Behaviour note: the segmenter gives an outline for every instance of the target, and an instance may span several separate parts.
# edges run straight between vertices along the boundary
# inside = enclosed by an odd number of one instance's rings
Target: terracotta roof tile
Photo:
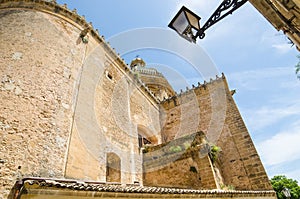
[[[256,195],[267,196],[265,195],[274,196],[275,194],[274,190],[258,191],[248,191],[226,190],[206,190],[184,189],[175,188],[157,187],[151,187],[135,185],[131,185],[111,184],[95,182],[78,182],[74,180],[56,179],[29,178],[25,178],[27,179],[23,179],[24,184],[34,185],[38,185],[40,187],[48,187],[68,189],[77,190],[89,191],[106,192],[132,193],[144,193],[167,194],[204,194],[211,195],[209,194],[220,195],[240,195],[238,194],[246,195]]]

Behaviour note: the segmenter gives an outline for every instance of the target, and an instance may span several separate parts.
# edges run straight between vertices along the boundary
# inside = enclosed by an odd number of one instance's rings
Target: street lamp
[[[230,14],[231,14],[245,3],[248,1],[246,0],[223,0],[222,2],[211,16],[204,25],[200,29],[200,24],[199,22],[201,18],[184,6],[183,6],[171,21],[168,26],[169,27],[174,30],[181,36],[191,42],[196,42],[197,37],[201,38],[202,40],[205,36],[205,30],[206,30],[213,25]]]
[[[290,190],[288,188],[284,187],[282,190],[282,192],[287,199],[289,199],[291,197]]]

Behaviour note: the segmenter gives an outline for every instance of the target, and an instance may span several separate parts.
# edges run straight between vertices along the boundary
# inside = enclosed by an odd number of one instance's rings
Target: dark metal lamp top
[[[196,42],[197,36],[201,39],[205,38],[205,33],[204,33],[207,29],[227,16],[230,15],[239,8],[247,2],[249,0],[223,0],[216,10],[214,12],[201,28],[200,29],[200,24],[199,22],[201,18],[187,8],[183,6],[175,16],[172,20],[168,26],[169,27],[174,30],[181,36],[191,42]]]
[[[169,27],[177,32],[179,35],[192,42],[195,42],[196,40],[196,36],[195,38],[196,33],[200,30],[200,24],[199,22],[201,18],[190,10],[184,6],[182,6],[182,7],[179,11],[171,21],[168,26]]]

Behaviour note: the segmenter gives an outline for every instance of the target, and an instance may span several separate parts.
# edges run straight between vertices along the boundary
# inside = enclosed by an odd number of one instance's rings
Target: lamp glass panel
[[[191,26],[197,30],[201,29],[200,28],[199,19],[199,17],[197,17],[194,15],[188,12],[186,12],[186,15],[189,21]]]
[[[189,25],[188,21],[184,13],[185,12],[181,12],[178,16],[173,23],[173,26],[179,34],[184,34],[182,33],[186,30]]]

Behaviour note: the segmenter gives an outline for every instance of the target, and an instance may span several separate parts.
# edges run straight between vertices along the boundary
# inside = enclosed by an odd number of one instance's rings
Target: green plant
[[[215,163],[217,159],[220,152],[221,152],[221,148],[215,145],[212,145],[210,149],[209,156],[211,159],[212,163]]]
[[[183,143],[185,150],[191,147],[191,143],[189,142],[185,142]]]
[[[232,185],[226,185],[222,184],[221,187],[221,189],[226,190],[235,190],[235,187]]]
[[[182,148],[179,146],[171,146],[169,149],[169,151],[173,153],[180,152],[182,151]]]
[[[300,186],[299,186],[297,181],[292,179],[290,179],[283,175],[277,175],[279,176],[274,176],[270,181],[274,190],[276,191],[277,197],[279,199],[286,199],[282,192],[283,189],[286,188],[290,190],[291,196],[290,198],[293,199],[299,199],[300,195]]]

